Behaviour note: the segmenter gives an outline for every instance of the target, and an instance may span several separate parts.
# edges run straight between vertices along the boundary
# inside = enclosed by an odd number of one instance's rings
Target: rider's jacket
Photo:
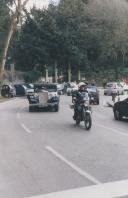
[[[88,92],[87,90],[81,91],[83,90],[77,90],[79,91],[74,91],[72,94],[72,100],[76,99],[75,100],[75,104],[78,105],[82,103],[83,102],[84,102],[85,93],[89,93]]]

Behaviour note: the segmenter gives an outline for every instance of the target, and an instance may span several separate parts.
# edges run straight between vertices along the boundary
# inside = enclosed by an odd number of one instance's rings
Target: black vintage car
[[[8,98],[10,97],[14,97],[16,94],[15,88],[13,86],[5,84],[6,85],[2,85],[1,92],[1,96]]]
[[[128,98],[127,98],[122,101],[116,102],[113,107],[114,116],[115,120],[120,120],[124,117],[127,117],[128,119]]]
[[[57,84],[52,84],[54,83],[48,84],[50,83],[43,84],[45,83],[39,83],[41,84],[36,84],[34,85],[35,93],[31,95],[28,96],[29,106],[29,112],[31,112],[43,109],[51,109],[57,112],[58,112],[59,108],[59,96],[57,90]]]

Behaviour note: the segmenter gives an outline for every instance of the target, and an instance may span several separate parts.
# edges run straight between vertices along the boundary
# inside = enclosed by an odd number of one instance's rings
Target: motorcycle
[[[80,122],[84,121],[85,129],[88,130],[91,128],[92,124],[92,120],[91,113],[92,113],[91,108],[89,104],[89,100],[88,96],[85,96],[83,101],[78,107],[75,119],[77,125],[81,124],[80,123]],[[74,102],[72,103],[75,103],[75,99],[74,97]]]

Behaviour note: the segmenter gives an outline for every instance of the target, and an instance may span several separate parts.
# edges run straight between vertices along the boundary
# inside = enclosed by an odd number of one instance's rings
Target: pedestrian
[[[116,94],[116,93],[112,93],[111,96],[112,94],[112,100],[115,104]]]

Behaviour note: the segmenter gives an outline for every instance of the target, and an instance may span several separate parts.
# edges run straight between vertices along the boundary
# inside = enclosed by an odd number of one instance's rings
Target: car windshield
[[[95,86],[91,86],[87,87],[88,92],[96,92],[97,90]]]
[[[114,87],[117,85],[113,83],[109,83],[109,85],[108,83],[106,87],[111,87],[109,88]]]
[[[57,90],[57,86],[55,85],[46,85],[46,90],[50,92],[56,92]]]
[[[23,85],[30,89],[34,88],[33,87],[33,85],[27,84]]]

